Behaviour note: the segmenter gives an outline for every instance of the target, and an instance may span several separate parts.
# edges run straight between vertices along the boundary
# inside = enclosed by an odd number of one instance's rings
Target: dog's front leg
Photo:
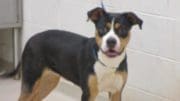
[[[124,72],[117,72],[117,75],[121,75],[119,76],[123,78],[123,83],[121,89],[116,91],[115,93],[110,93],[109,95],[111,96],[109,96],[111,100],[112,101],[122,101],[122,93],[126,83],[127,79],[127,71],[122,71]]]
[[[88,77],[88,81],[89,82],[83,83],[88,85],[84,85],[82,88],[83,93],[81,99],[81,101],[95,101],[96,97],[98,94],[98,88],[97,83],[98,85],[97,81],[97,77],[95,75],[91,75],[89,76]]]
[[[111,93],[110,100],[111,101],[122,101],[121,96],[122,96],[121,93],[122,95],[121,91],[118,91],[116,92],[112,94]]]
[[[90,100],[90,95],[89,91],[84,90],[81,97],[81,101],[90,101],[89,98]]]

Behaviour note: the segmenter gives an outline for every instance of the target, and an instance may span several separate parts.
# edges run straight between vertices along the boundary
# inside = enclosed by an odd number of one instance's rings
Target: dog
[[[94,101],[99,92],[108,92],[111,101],[121,101],[122,92],[127,80],[128,70],[127,65],[127,61],[126,48],[131,36],[130,32],[131,28],[135,25],[139,25],[140,29],[142,28],[143,21],[135,14],[131,12],[118,13],[114,13],[108,12],[104,9],[100,7],[96,7],[87,13],[88,17],[94,24],[96,29],[95,33],[95,37],[89,38],[79,35],[76,33],[60,30],[50,30],[39,33],[31,37],[27,42],[23,52],[20,64],[22,68],[22,83],[21,94],[18,101],[41,101],[55,88],[59,81],[61,77],[65,78],[81,88],[82,92],[81,101]],[[18,67],[11,75],[16,73],[20,66],[19,64]]]

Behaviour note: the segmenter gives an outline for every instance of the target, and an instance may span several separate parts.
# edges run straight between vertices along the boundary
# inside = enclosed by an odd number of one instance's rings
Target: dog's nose
[[[110,37],[107,41],[107,45],[109,49],[110,47],[110,49],[114,48],[117,42],[116,43],[116,39],[111,37],[111,39]]]

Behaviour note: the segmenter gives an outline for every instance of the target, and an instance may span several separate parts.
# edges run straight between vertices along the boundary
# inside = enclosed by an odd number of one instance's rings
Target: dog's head
[[[106,56],[111,57],[115,57],[121,54],[126,47],[129,41],[130,37],[130,31],[133,25],[139,25],[140,29],[142,28],[143,21],[133,13],[132,12],[118,13],[111,13],[107,12],[102,8],[98,7],[88,12],[88,18],[93,22],[94,22],[96,29],[96,41],[100,49]]]

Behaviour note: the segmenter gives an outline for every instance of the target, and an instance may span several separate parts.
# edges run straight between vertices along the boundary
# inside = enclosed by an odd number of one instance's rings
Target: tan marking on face
[[[125,38],[121,38],[121,36],[119,39],[121,43],[120,46],[120,51],[121,51],[126,48],[127,44],[129,43],[130,37],[130,33],[127,34],[129,35]]]
[[[90,96],[88,101],[95,101],[95,99],[98,94],[98,84],[97,77],[94,75],[90,75],[88,81],[88,85],[90,92]]]
[[[100,47],[102,43],[102,37],[100,37],[98,31],[96,31],[96,36],[95,34],[96,40],[96,42],[98,45]]]
[[[108,22],[107,24],[106,22],[106,27],[109,29],[111,29],[112,24]]]
[[[23,83],[24,87],[22,87],[21,96],[20,94],[19,101],[41,101],[55,88],[59,81],[60,77],[59,75],[50,70],[46,69],[43,72],[42,76],[38,79],[33,87],[32,92],[28,92],[27,89],[26,87],[25,89],[25,83],[24,85]]]
[[[115,23],[114,27],[115,29],[119,29],[120,28],[120,24],[119,23]]]

